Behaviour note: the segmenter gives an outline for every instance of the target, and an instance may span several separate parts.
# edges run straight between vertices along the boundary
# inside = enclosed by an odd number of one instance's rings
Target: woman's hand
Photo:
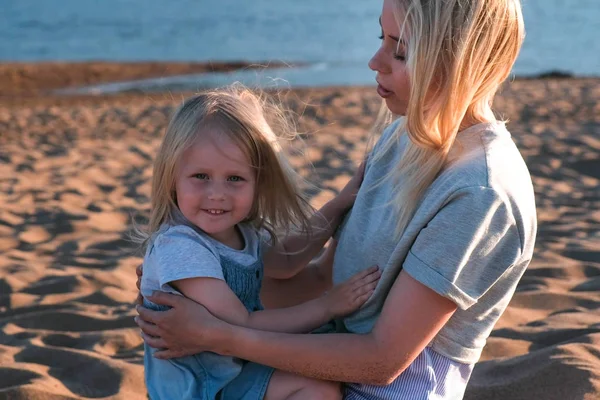
[[[143,264],[141,264],[136,268],[136,272],[137,278],[136,285],[138,290],[138,294],[136,300],[136,304],[141,305],[143,304],[143,298],[140,291],[141,287],[141,283],[143,271]]]
[[[356,274],[346,281],[341,284],[337,285],[324,295],[324,300],[327,308],[330,313],[332,318],[337,318],[345,316],[359,309],[372,295],[376,287],[381,276],[381,272],[376,265]]]
[[[155,353],[154,357],[162,359],[185,356],[207,351],[215,351],[214,345],[219,338],[219,329],[227,325],[215,317],[199,304],[182,296],[160,292],[156,292],[147,299],[154,303],[171,307],[169,311],[153,311],[140,305],[136,306],[139,316],[134,319],[138,326],[142,329],[144,341],[150,346],[161,350]]]
[[[343,209],[348,209],[352,207],[359,189],[362,183],[364,176],[365,169],[367,160],[364,160],[360,165],[354,175],[337,196],[335,200],[340,204]]]

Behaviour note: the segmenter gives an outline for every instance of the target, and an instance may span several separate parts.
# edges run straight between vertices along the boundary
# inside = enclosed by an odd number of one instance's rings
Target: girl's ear
[[[258,198],[256,194],[255,195],[255,196],[253,204],[251,209],[247,216],[245,217],[244,222],[254,222],[256,219],[258,215]]]

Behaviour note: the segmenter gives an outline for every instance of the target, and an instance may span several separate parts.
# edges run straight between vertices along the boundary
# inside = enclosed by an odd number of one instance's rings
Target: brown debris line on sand
[[[225,72],[247,68],[271,68],[289,64],[269,62],[268,63],[232,62],[123,62],[125,63],[93,61],[94,62],[77,62],[0,63],[0,97],[11,95],[31,95],[56,89],[91,85],[104,83],[200,73],[211,72]]]
[[[161,94],[87,97],[32,97],[22,102],[0,102],[0,398],[77,398],[106,397],[128,399],[146,399],[143,388],[142,341],[132,319],[135,314],[132,303],[136,295],[134,267],[141,261],[128,239],[132,215],[148,211],[152,160],[171,112],[185,94]],[[497,99],[498,113],[510,117],[509,128],[529,166],[535,186],[539,220],[539,233],[534,259],[518,288],[516,295],[494,331],[475,370],[465,398],[471,400],[542,399],[548,400],[597,399],[600,395],[600,206],[600,79],[573,79],[565,80],[518,80],[507,86]],[[313,205],[321,204],[341,188],[364,153],[368,132],[381,101],[372,88],[325,88],[290,91],[286,103],[301,116],[299,126],[307,134],[305,155],[292,157],[293,165],[320,188],[310,192]]]

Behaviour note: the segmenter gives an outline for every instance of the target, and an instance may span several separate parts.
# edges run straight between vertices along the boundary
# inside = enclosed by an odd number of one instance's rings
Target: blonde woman
[[[263,310],[259,297],[262,277],[288,278],[296,274],[322,247],[354,200],[362,175],[358,173],[340,194],[311,218],[307,217],[306,203],[299,191],[293,171],[288,165],[271,126],[277,126],[280,133],[286,128],[285,121],[275,107],[241,86],[237,85],[188,98],[176,112],[168,127],[154,164],[152,188],[152,205],[149,223],[145,231],[140,231],[140,239],[146,246],[141,293],[148,297],[155,290],[182,295],[201,304],[215,316],[236,325],[261,330],[294,333],[307,333],[323,325],[333,318],[344,316],[358,309],[373,292],[379,277],[377,268],[366,269],[317,299],[290,308]],[[156,351],[145,345],[145,375],[148,392],[152,399],[260,399],[266,397],[341,399],[340,384],[329,381],[322,381],[275,370],[270,367],[208,352],[203,352],[171,360],[162,360],[151,356]],[[157,311],[169,309],[145,299],[144,306]],[[280,241],[277,236],[279,232],[287,232]],[[270,125],[264,116],[272,116]]]
[[[357,313],[336,320],[336,331],[326,335],[304,335],[267,332],[235,326],[214,317],[192,302],[166,295],[153,296],[151,300],[174,307],[162,315],[140,307],[138,324],[145,333],[146,344],[163,349],[155,355],[164,359],[205,350],[232,355],[304,376],[344,382],[345,399],[460,399],[489,334],[511,298],[532,256],[536,231],[534,195],[528,170],[503,122],[496,119],[491,107],[496,91],[509,74],[525,35],[519,0],[384,0],[381,16],[381,46],[368,64],[377,74],[378,92],[391,114],[402,117],[388,126],[372,150],[357,198],[338,235],[334,258],[329,254],[319,260],[333,263],[333,283],[339,284],[368,265],[379,265],[383,273],[375,293]]]

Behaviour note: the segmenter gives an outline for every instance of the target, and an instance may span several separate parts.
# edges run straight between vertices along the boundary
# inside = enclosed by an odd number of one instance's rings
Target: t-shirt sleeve
[[[193,231],[190,227],[172,227],[165,233],[158,236],[154,244],[153,257],[155,257],[157,268],[157,275],[161,290],[170,291],[169,283],[177,280],[190,278],[203,277],[214,278],[224,280],[224,278],[219,258],[215,251],[211,248],[210,244]]]
[[[407,256],[402,268],[415,279],[441,295],[453,301],[461,309],[467,309],[478,301],[505,273],[511,269],[520,256],[522,250],[518,229],[509,205],[492,189],[485,187],[471,187],[455,191],[445,204],[425,227],[420,231]]]

